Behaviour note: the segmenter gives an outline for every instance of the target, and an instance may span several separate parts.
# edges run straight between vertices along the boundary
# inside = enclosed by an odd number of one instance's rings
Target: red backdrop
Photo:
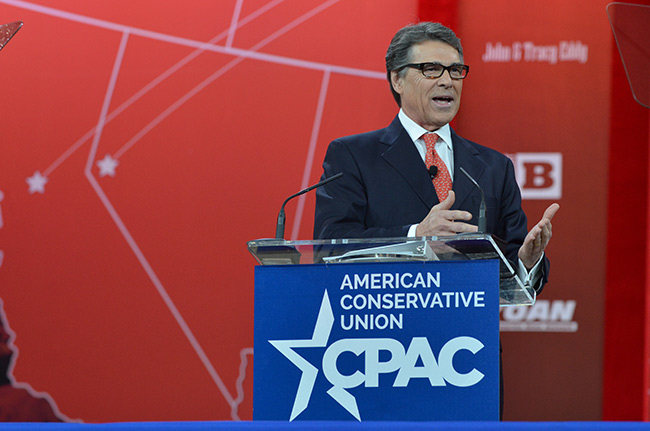
[[[621,57],[622,51],[629,72],[639,72],[630,69],[631,64],[644,64],[645,69],[638,76],[645,79],[645,93],[641,92],[637,81],[635,92],[648,106],[648,67],[650,59],[645,51],[639,57],[629,58],[631,52],[626,48],[631,44],[638,49],[644,49],[650,37],[650,0],[607,7],[623,51],[612,46],[611,87],[611,118],[609,159],[610,163],[607,248],[608,252],[606,304],[603,416],[604,420],[650,420],[650,282],[648,270],[649,253],[648,206],[649,179],[648,173],[650,138],[650,112],[633,98]],[[632,228],[633,233],[627,234],[620,228],[637,219],[647,230]]]
[[[252,417],[253,257],[246,251],[245,240],[273,235],[276,215],[283,198],[319,176],[318,168],[326,143],[334,137],[381,126],[391,120],[395,109],[382,71],[384,50],[396,29],[416,18],[416,2],[319,0],[254,0],[116,3],[111,2],[59,1],[53,9],[50,2],[0,2],[2,22],[22,20],[26,25],[2,53],[2,167],[0,174],[3,261],[0,270],[1,294],[9,327],[16,333],[13,344],[20,352],[11,371],[15,379],[51,396],[63,415],[88,421],[234,419]],[[286,231],[293,237],[310,237],[312,209],[305,211],[299,233],[290,221]],[[289,221],[298,220],[295,203],[288,210]]]
[[[605,12],[606,1],[582,0],[565,1],[559,0],[524,4],[505,0],[478,3],[460,2],[459,30],[472,70],[465,87],[458,127],[465,136],[514,156],[518,177],[524,191],[524,206],[531,228],[551,202],[558,201],[562,207],[553,222],[554,237],[547,251],[551,261],[550,280],[534,310],[502,310],[502,338],[504,353],[505,405],[504,418],[526,420],[592,420],[601,418],[604,282],[605,264],[606,194],[607,182],[608,119],[609,85],[611,33]],[[556,186],[544,172],[544,162],[556,174],[555,183],[561,183],[559,195],[551,193],[531,199],[529,193]],[[541,169],[539,188],[535,184],[534,166],[521,166],[520,159],[531,154],[538,155]],[[557,153],[562,163],[552,164]]]
[[[506,419],[541,420],[601,419],[605,274],[610,100],[616,93],[628,98],[629,88],[610,86],[613,43],[603,0],[548,1],[538,5],[509,0],[487,2],[378,0],[274,0],[94,2],[0,0],[0,22],[23,20],[26,25],[2,52],[0,191],[0,293],[14,357],[10,372],[15,384],[49,400],[61,417],[89,421],[244,419],[252,418],[253,259],[245,249],[246,240],[272,236],[279,205],[285,197],[318,180],[324,151],[332,138],[386,126],[397,112],[384,77],[383,56],[395,30],[421,17],[449,24],[461,36],[471,73],[465,84],[462,107],[455,124],[460,134],[513,156],[531,225],[551,201],[561,202],[550,250],[552,279],[535,308],[502,311],[506,385]],[[305,196],[287,206],[287,239],[311,238],[314,196]]]

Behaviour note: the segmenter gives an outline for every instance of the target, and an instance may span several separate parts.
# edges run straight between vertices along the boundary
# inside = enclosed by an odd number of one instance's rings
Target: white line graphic
[[[56,159],[43,173],[45,179],[88,141],[92,140],[84,172],[85,176],[176,321],[231,409],[231,418],[239,420],[238,408],[244,398],[243,383],[246,377],[247,357],[254,355],[251,347],[240,351],[240,373],[236,383],[236,399],[232,396],[146,258],[92,172],[97,160],[97,153],[105,126],[139,100],[201,54],[207,51],[230,55],[233,59],[167,107],[139,131],[114,154],[115,160],[119,158],[150,131],[161,123],[180,107],[234,67],[246,59],[251,59],[299,68],[322,71],[323,75],[302,181],[304,188],[308,185],[330,80],[332,73],[350,75],[365,78],[385,80],[385,73],[274,55],[258,51],[341,0],[325,1],[272,33],[249,49],[240,49],[233,46],[236,31],[279,4],[285,0],[274,0],[240,20],[243,0],[237,0],[229,28],[207,42],[194,40],[118,24],[20,0],[0,0],[0,4],[6,4],[58,18],[119,32],[122,36],[97,124]],[[108,112],[129,38],[135,36],[195,48],[195,50],[154,79],[111,112]],[[299,201],[291,238],[295,239],[299,232],[305,201],[304,195]],[[225,44],[221,46],[215,43],[226,38]]]
[[[237,27],[237,22],[238,22],[241,9],[244,0],[237,0],[232,18],[230,27],[228,31],[228,35],[225,46],[228,48],[232,47],[232,44]]]
[[[124,33],[115,62],[97,128],[86,165],[85,174],[88,180],[102,202],[148,276],[183,332],[227,402],[231,407],[233,403],[232,397],[215,369],[167,292],[115,209],[92,173],[92,169],[106,116],[117,78],[128,38],[128,33]]]
[[[247,374],[246,372],[248,364],[248,356],[253,356],[253,348],[245,348],[240,351],[240,362],[239,375],[236,381],[236,389],[237,397],[234,401],[232,405],[231,417],[236,420],[239,420],[238,412],[237,410],[239,405],[243,402],[245,393],[244,394],[243,383]]]
[[[150,122],[117,151],[115,152],[114,156],[117,160],[129,149],[149,132],[194,96],[200,92],[228,71],[244,60],[244,57],[237,57],[218,70],[176,101]],[[252,53],[264,47],[297,26],[340,0],[330,0],[292,21],[264,39],[251,48]]]
[[[119,72],[128,40],[129,34],[128,32],[124,32],[122,36],[117,56],[114,64],[106,95],[102,107],[96,130],[86,166],[86,172],[90,174],[96,157],[96,150],[102,135],[106,117],[115,87],[115,85]]]
[[[323,71],[329,69],[336,73],[385,80],[385,73],[317,62],[286,57],[230,47],[216,45],[208,43],[137,28],[114,23],[42,6],[19,0],[0,0],[0,2],[10,5],[72,21],[120,32],[128,32],[134,35],[179,45],[201,49],[222,54],[226,54],[307,69]]]
[[[118,116],[133,104],[168,78],[201,54],[206,50],[198,48],[187,56],[161,74],[119,106],[106,117],[106,124]],[[46,178],[68,158],[91,138],[94,134],[95,128],[93,127],[61,155],[56,159],[54,163],[44,170],[43,175]],[[251,14],[239,22],[238,28],[242,27],[284,1],[285,0],[274,0]],[[227,36],[227,32],[225,31],[211,39],[209,43],[215,43]]]
[[[318,140],[319,133],[329,84],[330,74],[327,70],[323,76],[316,113],[313,125],[308,152],[303,173],[302,183],[299,190],[309,187],[309,179],[311,174],[315,152]],[[302,217],[304,210],[306,195],[299,196],[291,236],[291,240],[295,240],[298,238]]]

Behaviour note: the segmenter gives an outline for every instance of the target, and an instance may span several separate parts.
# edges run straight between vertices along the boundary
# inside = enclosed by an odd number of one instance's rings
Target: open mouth
[[[453,97],[447,96],[437,96],[432,98],[433,102],[441,106],[447,106],[451,105],[454,101]]]

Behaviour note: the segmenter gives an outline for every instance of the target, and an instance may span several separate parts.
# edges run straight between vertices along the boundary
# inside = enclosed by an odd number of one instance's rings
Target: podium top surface
[[[291,241],[280,239],[260,239],[247,242],[249,250],[261,265],[276,264],[342,263],[353,262],[369,262],[451,260],[499,259],[507,262],[500,249],[499,240],[485,234],[464,234],[447,236],[408,238],[401,237],[393,238],[367,238]]]
[[[368,238],[290,241],[281,239],[259,239],[247,242],[247,247],[259,264],[264,265],[336,264],[378,262],[384,263],[414,261],[443,261],[458,260],[465,261],[489,259],[500,260],[500,279],[501,305],[530,305],[535,302],[536,292],[530,286],[524,286],[511,265],[502,252],[502,241],[487,234],[460,234],[450,236],[406,238],[402,237],[392,238]]]

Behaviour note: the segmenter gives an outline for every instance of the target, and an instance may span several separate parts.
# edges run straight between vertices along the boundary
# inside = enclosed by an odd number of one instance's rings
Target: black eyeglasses
[[[452,79],[464,79],[467,75],[469,71],[469,66],[461,64],[453,64],[449,66],[445,66],[439,63],[431,62],[406,64],[402,68],[408,67],[420,70],[425,77],[431,79],[440,78],[447,70]]]

